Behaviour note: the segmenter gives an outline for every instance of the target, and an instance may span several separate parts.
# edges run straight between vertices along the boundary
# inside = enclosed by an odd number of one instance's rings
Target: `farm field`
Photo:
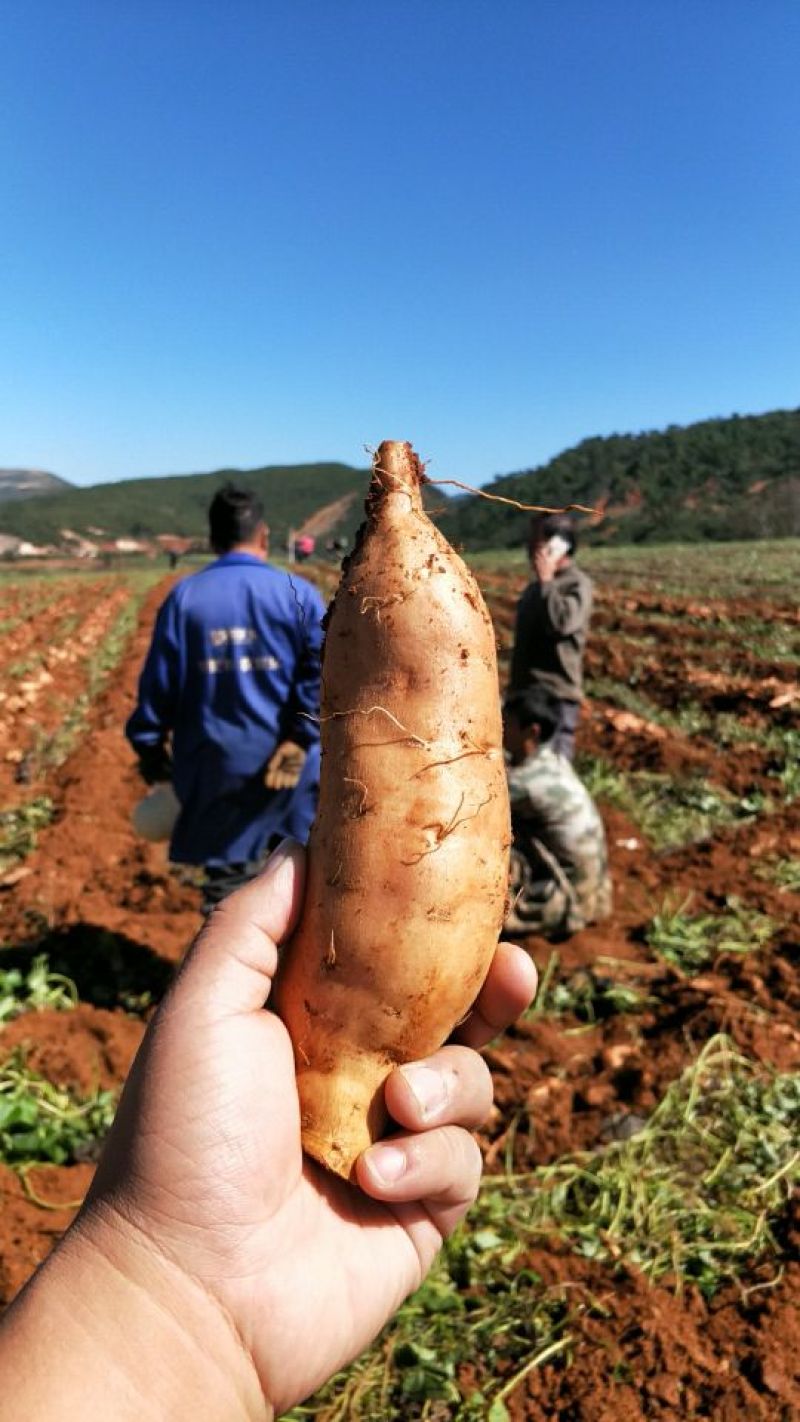
[[[792,1195],[800,1166],[800,546],[788,543],[593,550],[581,559],[598,584],[577,761],[604,813],[616,895],[614,918],[557,946],[529,939],[542,984],[528,1016],[488,1049],[497,1105],[482,1135],[487,1171],[480,1200],[431,1276],[370,1351],[291,1418],[517,1422],[633,1422],[640,1418],[716,1417],[728,1422],[800,1418],[800,1215]],[[10,1299],[68,1223],[85,1191],[119,1091],[147,1021],[199,923],[197,889],[167,865],[163,850],[134,838],[129,814],[142,789],[122,733],[154,614],[171,580],[151,571],[71,572],[0,575],[0,1209],[0,1301]],[[499,553],[473,559],[496,627],[504,675],[525,569],[521,558]],[[309,562],[300,570],[330,594],[336,570]]]

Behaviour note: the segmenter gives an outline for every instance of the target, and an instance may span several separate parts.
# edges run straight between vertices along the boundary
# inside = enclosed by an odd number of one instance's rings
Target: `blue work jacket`
[[[144,751],[163,745],[171,735],[174,787],[182,809],[169,846],[174,861],[201,865],[240,863],[262,857],[272,836],[290,834],[304,842],[315,814],[319,777],[319,698],[323,603],[318,591],[306,580],[283,572],[251,554],[230,552],[175,585],[158,612],[152,642],[140,677],[137,706],[124,729],[135,750]],[[301,781],[295,790],[267,791],[263,782],[265,768],[279,742],[289,739],[308,750]]]

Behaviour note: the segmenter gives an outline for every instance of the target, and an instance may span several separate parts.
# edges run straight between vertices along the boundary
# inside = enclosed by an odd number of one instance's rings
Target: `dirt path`
[[[76,942],[76,930],[117,935],[164,959],[178,960],[197,928],[197,893],[180,885],[168,868],[165,849],[136,839],[130,824],[131,811],[144,790],[122,728],[133,707],[138,674],[149,641],[154,614],[164,594],[163,584],[146,598],[133,639],[123,661],[90,711],[88,727],[78,746],[48,786],[55,805],[55,821],[39,833],[37,847],[25,862],[26,876],[2,897],[4,942],[24,943],[45,936]]]

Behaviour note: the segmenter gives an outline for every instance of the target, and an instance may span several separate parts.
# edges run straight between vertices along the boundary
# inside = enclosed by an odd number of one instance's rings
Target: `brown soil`
[[[800,1415],[800,1266],[795,1259],[800,1240],[800,1218],[787,1223],[786,1251],[795,1254],[776,1288],[774,1265],[755,1269],[748,1292],[732,1287],[721,1290],[709,1304],[694,1287],[679,1295],[665,1287],[653,1288],[642,1276],[623,1268],[611,1281],[607,1269],[552,1249],[532,1251],[524,1265],[538,1272],[545,1283],[565,1285],[570,1306],[581,1321],[570,1368],[547,1364],[531,1374],[508,1402],[512,1422],[638,1422],[642,1419],[714,1418],[726,1422],[791,1422]]]
[[[74,1010],[64,1011],[48,1010],[26,1013],[3,1028],[2,1045],[4,1055],[18,1047],[24,1049],[27,1065],[57,1085],[71,1089],[85,1096],[98,1090],[116,1087],[125,1079],[144,1032],[144,1023],[133,1016],[80,1003]]]
[[[775,812],[720,830],[709,841],[658,855],[620,811],[604,807],[616,893],[615,918],[558,946],[561,975],[583,970],[642,987],[655,1000],[639,1013],[606,1017],[588,1028],[571,1017],[531,1016],[499,1040],[487,1053],[495,1079],[496,1107],[482,1138],[489,1170],[527,1169],[573,1150],[601,1145],[626,1117],[645,1117],[706,1039],[724,1029],[748,1055],[786,1070],[800,1070],[800,899],[759,874],[777,860],[800,856],[800,802],[782,804],[762,731],[772,725],[791,725],[792,705],[770,708],[763,677],[771,678],[770,697],[797,678],[797,667],[741,651],[733,674],[715,642],[731,638],[736,605],[634,595],[600,600],[591,654],[594,675],[621,678],[624,669],[614,617],[625,619],[624,633],[655,640],[634,650],[646,662],[640,688],[652,702],[673,710],[688,698],[719,707],[721,696],[753,725],[753,742],[728,753],[711,739],[681,735],[601,701],[586,709],[580,731],[580,746],[622,768],[707,777],[737,796],[758,788],[774,797]],[[29,872],[0,892],[6,965],[43,951],[77,982],[83,1005],[76,1011],[24,1016],[2,1030],[4,1047],[30,1042],[30,1062],[56,1081],[86,1089],[123,1082],[151,1004],[160,997],[199,924],[197,892],[172,872],[161,849],[135,840],[129,814],[142,791],[121,728],[133,704],[136,679],[162,589],[150,596],[125,662],[90,713],[90,730],[64,766],[47,780],[58,814],[23,867]],[[677,1298],[668,1281],[654,1287],[635,1274],[577,1258],[557,1245],[542,1246],[524,1261],[548,1282],[568,1284],[575,1315],[570,1367],[560,1358],[529,1374],[506,1400],[514,1422],[632,1422],[647,1418],[714,1417],[726,1422],[800,1419],[797,1219],[780,1224],[786,1270],[777,1283],[775,1256],[751,1270],[748,1293],[730,1287],[708,1303],[695,1290]],[[656,960],[644,944],[644,927],[668,894],[701,910],[719,910],[733,893],[783,925],[766,951],[719,957],[704,973],[689,979]],[[66,1226],[91,1176],[91,1165],[31,1170],[26,1189],[14,1173],[0,1168],[0,1298],[9,1299]],[[482,577],[503,648],[508,647],[520,580],[497,574]],[[756,599],[738,609],[748,617],[790,622],[794,612]],[[527,945],[543,970],[553,949],[540,939]],[[710,642],[720,686],[704,681]],[[686,636],[682,617],[705,629],[706,641]]]
[[[86,1163],[64,1167],[41,1165],[29,1170],[24,1180],[6,1166],[0,1164],[0,1295],[5,1302],[15,1295],[71,1222],[89,1186],[94,1167]]]

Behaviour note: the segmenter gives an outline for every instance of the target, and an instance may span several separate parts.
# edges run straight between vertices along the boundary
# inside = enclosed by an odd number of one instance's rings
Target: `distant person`
[[[512,820],[513,845],[511,850],[510,905],[504,927],[506,934],[539,934],[558,941],[610,915],[612,900],[605,831],[597,807],[569,761],[557,748],[558,698],[541,686],[508,695],[504,708],[504,742],[511,762],[507,774]]]
[[[567,514],[536,516],[531,525],[529,551],[534,577],[523,593],[518,604],[509,690],[516,691],[535,686],[545,688],[558,699],[559,712],[554,749],[571,761],[574,755],[575,735],[583,697],[583,658],[593,599],[593,581],[573,561],[577,538],[573,522]]]
[[[322,598],[312,585],[267,563],[268,531],[260,501],[251,493],[229,485],[214,495],[209,512],[211,546],[217,560],[176,584],[158,613],[152,641],[140,678],[137,706],[125,727],[147,785],[171,781],[181,808],[169,844],[173,861],[205,867],[205,910],[257,873],[271,846],[286,835],[305,843],[315,813],[319,779],[319,701]]]

